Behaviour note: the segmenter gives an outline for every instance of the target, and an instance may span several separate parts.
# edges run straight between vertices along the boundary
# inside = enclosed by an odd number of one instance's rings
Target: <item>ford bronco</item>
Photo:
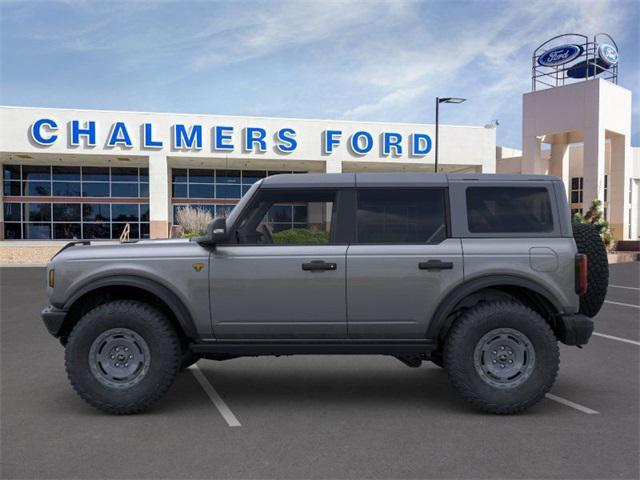
[[[180,371],[200,359],[225,360],[243,356],[306,354],[380,354],[393,356],[413,368],[428,360],[445,369],[452,385],[471,404],[486,412],[505,414],[521,412],[542,399],[554,383],[559,365],[559,343],[580,346],[587,343],[593,330],[593,318],[604,301],[609,278],[606,250],[597,232],[586,225],[572,225],[563,182],[552,176],[346,173],[277,175],[256,182],[226,218],[214,218],[206,235],[195,239],[145,240],[115,245],[84,241],[70,243],[51,259],[46,271],[50,306],[41,313],[48,331],[65,345],[66,368],[71,385],[84,400],[103,411],[118,414],[137,413],[161,399]]]

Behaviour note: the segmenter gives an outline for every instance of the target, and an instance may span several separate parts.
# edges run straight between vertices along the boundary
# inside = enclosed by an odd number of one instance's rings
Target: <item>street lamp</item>
[[[438,152],[439,120],[439,107],[440,103],[445,103],[458,104],[463,103],[467,99],[456,97],[445,97],[441,98],[436,96],[436,110],[435,133],[435,161],[434,172],[438,172]]]

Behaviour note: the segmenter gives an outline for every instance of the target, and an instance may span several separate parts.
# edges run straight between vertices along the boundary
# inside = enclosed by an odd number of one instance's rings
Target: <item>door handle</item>
[[[337,263],[330,263],[320,260],[314,260],[310,262],[302,264],[302,270],[315,272],[316,271],[333,271],[337,270]]]
[[[419,262],[419,269],[424,270],[438,270],[453,269],[453,262],[444,262],[440,260],[430,260],[426,262]]]

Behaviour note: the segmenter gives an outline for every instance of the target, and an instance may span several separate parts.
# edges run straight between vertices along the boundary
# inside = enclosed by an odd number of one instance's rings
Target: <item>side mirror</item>
[[[206,237],[202,237],[200,243],[211,245],[221,244],[226,242],[228,237],[226,227],[226,219],[223,217],[217,217],[209,224]]]

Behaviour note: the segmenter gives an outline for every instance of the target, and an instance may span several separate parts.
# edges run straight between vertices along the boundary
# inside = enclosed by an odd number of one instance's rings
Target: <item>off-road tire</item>
[[[84,315],[74,327],[68,339],[65,352],[65,363],[67,374],[72,386],[79,396],[91,405],[109,414],[132,414],[142,412],[158,401],[167,391],[174,381],[179,369],[182,353],[178,336],[173,326],[161,312],[149,305],[138,301],[123,300],[109,302],[98,306]],[[127,329],[134,332],[142,338],[148,347],[149,359],[148,369],[137,383],[127,388],[112,388],[101,383],[92,371],[90,364],[90,353],[92,345],[101,335],[113,329]]]
[[[572,223],[573,235],[579,253],[586,254],[587,258],[588,288],[586,293],[580,296],[580,303],[579,312],[590,317],[594,317],[600,310],[605,300],[607,292],[609,279],[609,272],[607,252],[603,241],[596,229],[592,225]]]
[[[451,385],[472,405],[485,412],[499,414],[511,414],[520,413],[540,401],[551,388],[556,378],[559,366],[559,351],[556,337],[546,321],[534,311],[519,303],[511,301],[500,301],[480,304],[470,309],[458,319],[451,329],[445,341],[444,362]],[[474,357],[476,347],[485,335],[496,329],[512,329],[526,336],[534,350],[535,358],[531,372],[522,384],[506,389],[497,388],[489,384],[482,379],[475,366]]]

